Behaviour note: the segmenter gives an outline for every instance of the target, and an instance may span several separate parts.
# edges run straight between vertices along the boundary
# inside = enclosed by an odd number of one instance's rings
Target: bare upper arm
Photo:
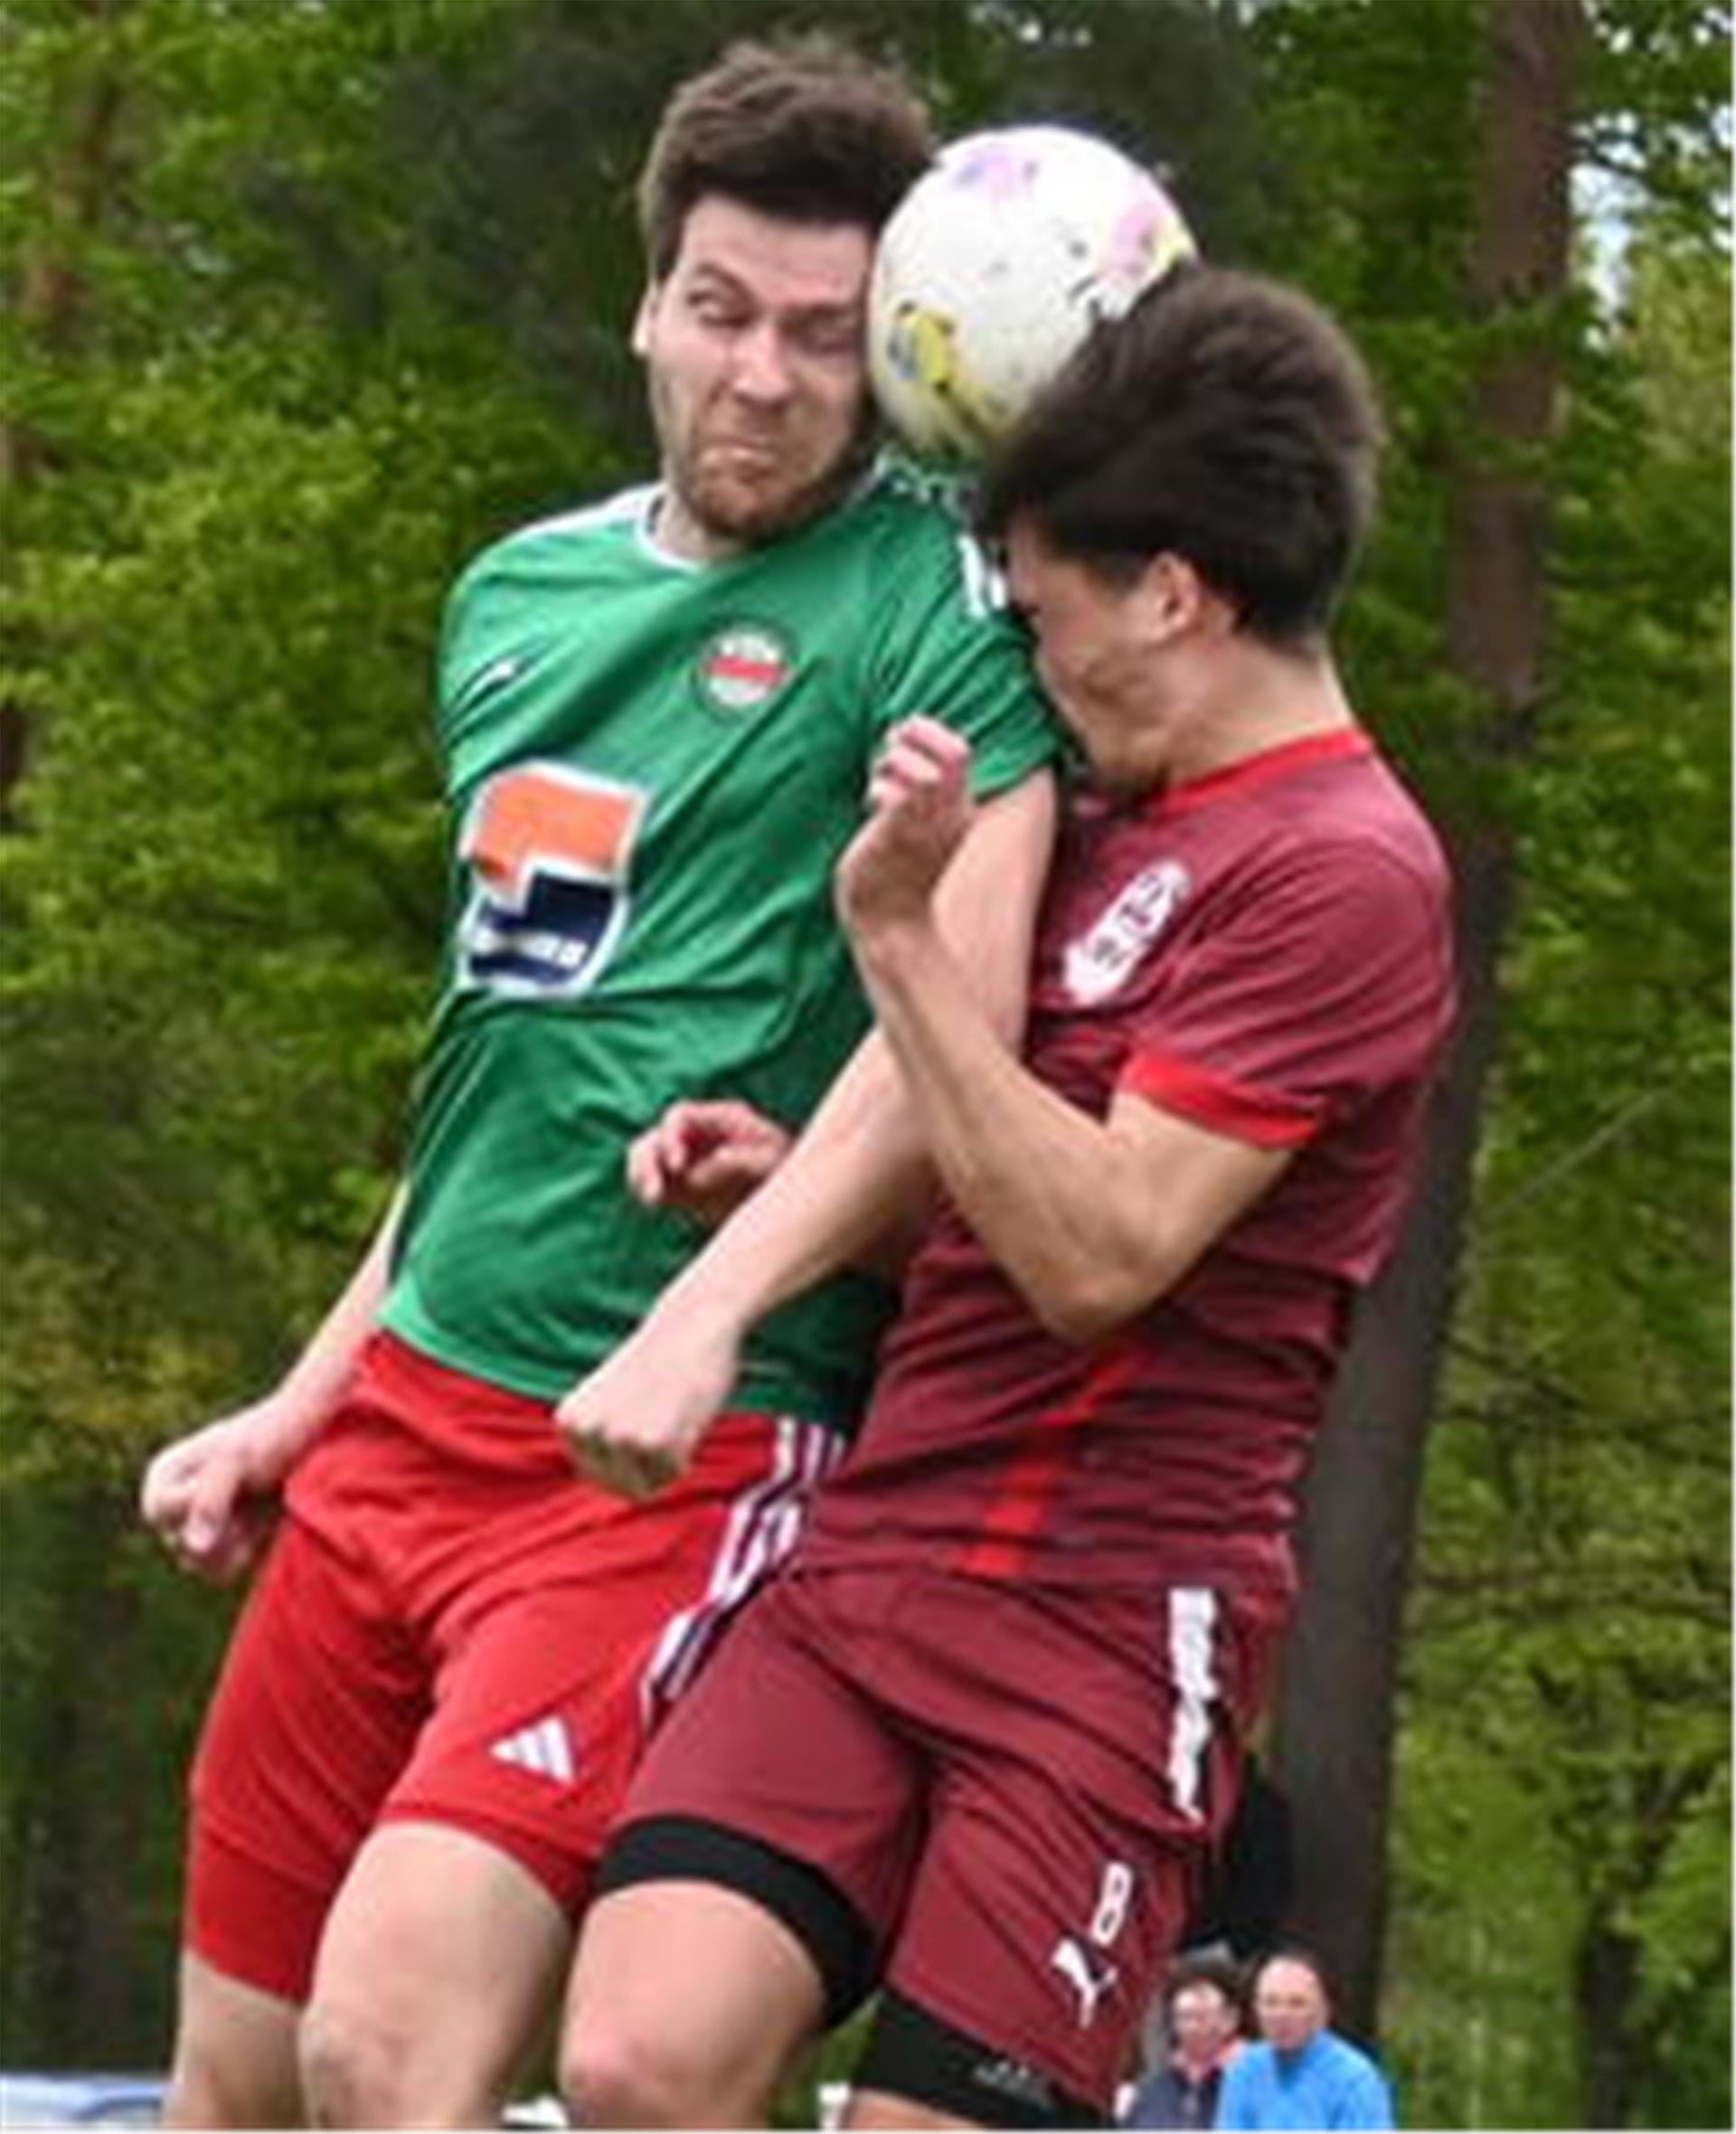
[[[941,933],[1003,1033],[1015,1037],[1021,1027],[1038,907],[1053,846],[1057,809],[1054,775],[1043,769],[978,805],[967,836],[952,862],[939,890],[936,911]]]
[[[1113,1100],[1105,1127],[1108,1142],[1106,1176],[1115,1198],[1118,1249],[1104,1278],[1116,1302],[1112,1320],[1128,1318],[1172,1288],[1252,1204],[1273,1186],[1295,1155],[1295,1148],[1262,1147],[1203,1127],[1132,1091],[1120,1091]]]

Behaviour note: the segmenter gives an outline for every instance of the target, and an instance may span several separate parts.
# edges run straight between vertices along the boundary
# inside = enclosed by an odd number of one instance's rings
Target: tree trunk
[[[1310,1478],[1302,1535],[1306,1593],[1278,1689],[1274,1762],[1291,1810],[1296,1870],[1289,1925],[1321,1953],[1335,1978],[1344,2027],[1369,2037],[1376,2027],[1387,1893],[1387,1851],[1401,1630],[1410,1580],[1427,1439],[1451,1317],[1487,1080],[1498,1037],[1499,965],[1514,908],[1516,875],[1499,819],[1465,824],[1449,836],[1456,873],[1461,1012],[1454,1052],[1432,1116],[1418,1193],[1393,1261],[1365,1303]],[[1524,755],[1532,742],[1544,643],[1548,487],[1536,463],[1551,432],[1560,382],[1554,307],[1568,285],[1573,81],[1583,27],[1580,0],[1493,0],[1486,63],[1478,193],[1469,281],[1475,316],[1519,325],[1476,378],[1456,485],[1446,632],[1448,657],[1485,707],[1469,743],[1489,761]]]
[[[87,289],[80,260],[84,245],[108,211],[116,163],[116,142],[122,101],[118,80],[103,66],[83,85],[49,184],[41,236],[22,265],[15,310],[22,333],[57,362],[67,360],[85,317]],[[37,430],[13,415],[0,415],[0,492],[26,488],[61,464],[56,447]],[[0,835],[19,827],[15,801],[29,752],[32,722],[24,706],[12,699],[0,699]],[[86,14],[93,21],[107,21],[124,12],[125,0],[87,0]]]
[[[1364,1303],[1308,1481],[1301,1544],[1306,1594],[1285,1655],[1276,1710],[1276,1776],[1290,1810],[1293,1871],[1288,1929],[1319,1953],[1334,1982],[1342,2026],[1369,2040],[1375,2033],[1387,1891],[1387,1844],[1402,1615],[1410,1576],[1427,1435],[1444,1355],[1497,1016],[1495,972],[1513,900],[1513,870],[1505,843],[1493,835],[1454,851],[1462,1006],[1458,1038],[1432,1110],[1415,1197],[1393,1258]]]
[[[9,1748],[20,1761],[13,1783],[3,1934],[8,1973],[0,1990],[0,2028],[13,2051],[67,2067],[123,2063],[139,2050],[131,1980],[144,1970],[131,1896],[139,1884],[143,1833],[122,1700],[112,1686],[128,1679],[139,1638],[137,1589],[112,1572],[132,1506],[110,1481],[76,1472],[51,1485],[13,1513],[35,1524],[41,1563],[60,1598],[47,1629],[52,1648],[9,1699]]]
[[[1633,2107],[1644,2085],[1643,2044],[1636,2035],[1633,2016],[1640,1981],[1640,1949],[1631,1934],[1621,1931],[1605,1917],[1593,1921],[1580,1939],[1575,1957],[1575,2015],[1582,2043],[1580,2074],[1581,2098],[1586,2127],[1618,2129],[1634,2124]]]

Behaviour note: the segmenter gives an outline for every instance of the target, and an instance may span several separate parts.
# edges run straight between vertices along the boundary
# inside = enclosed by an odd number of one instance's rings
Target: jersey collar
[[[1166,816],[1184,812],[1325,762],[1366,759],[1376,753],[1372,739],[1361,726],[1350,725],[1283,742],[1198,777],[1161,789],[1148,803],[1146,812]]]
[[[719,558],[690,557],[672,551],[659,537],[658,524],[668,496],[668,482],[660,477],[644,487],[637,513],[635,531],[639,548],[646,556],[665,569],[693,575],[752,560],[778,543],[747,543]],[[882,477],[880,460],[872,461],[826,510],[779,539],[794,539],[858,504]]]

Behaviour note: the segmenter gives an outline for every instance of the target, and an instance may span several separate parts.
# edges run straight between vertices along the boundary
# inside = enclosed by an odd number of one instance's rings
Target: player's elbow
[[[1135,1320],[1160,1291],[1141,1271],[1110,1261],[1084,1259],[1052,1268],[1024,1285],[1026,1298],[1045,1330],[1070,1346],[1090,1346],[1116,1333]]]

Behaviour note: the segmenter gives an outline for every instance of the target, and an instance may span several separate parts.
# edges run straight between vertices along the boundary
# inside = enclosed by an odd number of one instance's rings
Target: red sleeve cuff
[[[1213,1131],[1264,1147],[1285,1148],[1299,1147],[1312,1138],[1322,1120],[1323,1108],[1283,1100],[1223,1074],[1165,1053],[1142,1053],[1131,1055],[1122,1070],[1117,1085]]]

